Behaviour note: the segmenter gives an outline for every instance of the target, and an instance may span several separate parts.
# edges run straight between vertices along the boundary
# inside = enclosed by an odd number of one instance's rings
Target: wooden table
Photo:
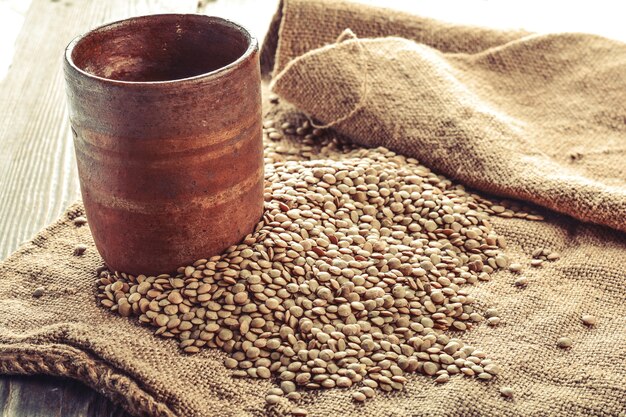
[[[32,0],[17,39],[11,66],[3,80],[0,69],[0,260],[6,257],[41,228],[50,223],[71,203],[79,197],[78,180],[64,94],[64,85],[61,67],[63,49],[73,37],[103,23],[143,14],[176,12],[183,13],[197,12],[227,17],[242,23],[261,40],[279,0],[141,0]],[[576,5],[564,0],[549,3],[520,1],[501,2],[482,0],[394,0],[359,0],[405,9],[424,15],[459,22],[504,27],[523,27],[536,31],[559,30],[578,30],[598,33],[626,40],[626,31],[621,23],[618,2],[597,7]],[[0,417],[35,416],[127,416],[122,409],[78,382],[41,376],[37,377],[0,377]],[[17,3],[21,0],[0,0],[0,6],[7,2]]]

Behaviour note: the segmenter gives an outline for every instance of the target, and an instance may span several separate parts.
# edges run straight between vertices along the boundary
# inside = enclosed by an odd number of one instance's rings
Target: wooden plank
[[[60,399],[58,395],[59,388],[52,388],[40,383],[36,378],[20,381],[20,384],[8,384],[7,397],[3,407],[3,416],[16,416],[43,417],[47,413],[51,413],[47,415],[58,415],[60,407]],[[39,405],[45,402],[46,408],[44,409]]]
[[[79,382],[61,378],[49,378],[40,376],[32,377],[6,377],[0,378],[0,417],[47,417],[51,416],[86,417],[130,417],[120,406],[112,403],[102,396]]]
[[[0,0],[0,80],[4,78],[9,68],[14,52],[15,41],[21,30],[24,20],[25,15],[30,5],[31,0]]]

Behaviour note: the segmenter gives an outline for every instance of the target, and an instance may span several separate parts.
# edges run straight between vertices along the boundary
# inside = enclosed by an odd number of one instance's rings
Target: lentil
[[[517,278],[514,283],[516,285],[514,286],[522,287],[526,287],[528,284],[528,280],[527,278],[522,276],[522,277]]]
[[[301,398],[295,388],[346,388],[359,384],[351,398],[360,402],[374,396],[374,387],[387,391],[402,389],[407,381],[405,375],[416,371],[433,376],[438,383],[447,382],[453,373],[489,380],[500,372],[482,352],[462,341],[444,335],[447,330],[468,331],[486,318],[491,326],[500,322],[498,311],[490,308],[484,316],[472,308],[475,300],[462,286],[490,280],[490,274],[499,269],[521,270],[520,264],[511,264],[503,251],[506,242],[492,230],[487,216],[493,214],[511,218],[513,211],[503,204],[493,204],[425,168],[414,159],[400,156],[386,149],[355,149],[332,142],[321,145],[316,154],[327,155],[329,159],[294,162],[300,151],[285,144],[290,134],[298,134],[310,153],[314,137],[323,144],[320,132],[308,133],[311,127],[265,122],[263,131],[271,140],[266,151],[265,214],[253,232],[223,253],[178,269],[174,275],[137,276],[104,270],[99,278],[98,295],[102,306],[125,316],[138,314],[140,321],[154,326],[157,334],[177,339],[183,352],[196,353],[201,347],[221,348],[230,355],[223,363],[237,376],[280,379],[280,389],[268,391],[267,404],[277,404],[282,396],[295,400]]]
[[[73,222],[75,226],[81,226],[87,223],[87,221],[86,217],[82,216],[81,216],[74,218]]]
[[[597,323],[597,319],[595,316],[587,314],[583,314],[581,320],[582,318],[583,323],[588,326],[595,326]]]
[[[74,249],[74,254],[75,256],[79,256],[83,254],[87,249],[87,246],[83,244],[77,244]]]
[[[500,390],[501,395],[506,398],[512,398],[513,396],[513,392],[512,388],[508,387],[501,387]]]
[[[562,349],[567,349],[571,347],[572,345],[572,340],[568,337],[562,337],[557,340],[557,346]]]

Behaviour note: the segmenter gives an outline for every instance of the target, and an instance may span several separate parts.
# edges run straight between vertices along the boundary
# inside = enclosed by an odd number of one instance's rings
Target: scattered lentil
[[[367,397],[366,396],[363,392],[359,391],[357,391],[352,394],[353,401],[362,402],[366,400]]]
[[[449,373],[442,373],[444,374],[440,374],[435,380],[436,383],[444,383],[449,381],[450,377]]]
[[[522,287],[526,287],[528,284],[528,279],[525,277],[524,276],[517,278],[514,283],[516,285],[514,286]]]
[[[506,398],[512,398],[514,393],[512,388],[508,387],[501,387],[500,390],[501,395]]]
[[[583,314],[585,315],[582,315],[582,320],[585,325],[590,326],[595,326],[597,323],[597,319],[595,316],[587,314]]]
[[[295,391],[293,392],[291,392],[286,395],[286,398],[292,401],[298,401],[301,399],[301,395],[299,392]]]
[[[281,390],[286,394],[293,392],[296,390],[296,386],[294,382],[290,381],[282,381],[280,384]]]
[[[532,254],[533,259],[539,266],[542,262],[540,261],[555,261],[560,259],[560,254],[549,249],[543,248],[538,248],[533,251]],[[530,264],[532,265],[533,260]]]
[[[572,346],[572,342],[571,338],[567,337],[562,337],[557,340],[557,346],[562,349],[567,349],[571,347]]]
[[[495,316],[491,317],[490,316],[487,320],[487,323],[491,326],[495,326],[499,325],[501,320],[499,317]]]
[[[274,405],[272,404],[277,404],[280,400],[280,396],[271,394],[269,395],[267,395],[265,399],[267,404]]]
[[[359,388],[359,391],[363,393],[367,398],[373,398],[375,395],[375,391],[370,387],[366,386]]]
[[[546,259],[550,261],[554,261],[560,259],[560,254],[556,252],[552,252],[546,256]]]
[[[87,223],[87,221],[86,217],[82,216],[81,216],[74,218],[73,222],[75,226],[81,226]]]
[[[74,249],[74,254],[75,256],[79,256],[83,254],[87,249],[87,246],[83,244],[77,244]]]
[[[177,339],[185,353],[196,353],[202,348],[220,348],[230,354],[224,363],[238,377],[279,378],[281,389],[267,391],[267,404],[276,404],[282,396],[296,401],[300,396],[295,388],[344,388],[361,385],[351,396],[359,403],[374,395],[374,387],[386,391],[404,389],[407,373],[422,372],[443,383],[456,373],[488,380],[498,373],[485,354],[458,339],[451,339],[443,333],[447,330],[469,330],[485,318],[474,307],[475,300],[463,286],[489,280],[491,272],[513,266],[502,252],[507,244],[491,229],[488,214],[541,220],[541,215],[517,214],[509,204],[494,204],[434,173],[411,158],[402,157],[386,149],[355,149],[333,142],[323,142],[320,130],[266,121],[263,132],[273,140],[266,145],[265,215],[252,233],[223,253],[178,269],[175,275],[139,276],[103,271],[98,280],[100,304],[122,315],[138,315],[141,322],[155,326],[157,335]],[[329,156],[327,160],[291,161],[313,153],[314,140],[321,141],[316,154]],[[489,325],[497,325],[500,320],[494,308],[486,311]],[[298,149],[285,143],[291,134],[302,136]]]

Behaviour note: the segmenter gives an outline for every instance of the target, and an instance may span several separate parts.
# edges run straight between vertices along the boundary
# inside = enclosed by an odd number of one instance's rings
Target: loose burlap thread
[[[334,128],[365,146],[385,145],[418,157],[422,163],[483,190],[510,195],[506,190],[526,190],[515,196],[545,205],[555,193],[536,186],[561,184],[564,192],[554,201],[567,204],[590,193],[591,201],[576,204],[577,213],[551,208],[614,228],[594,225],[546,211],[546,222],[492,218],[493,227],[508,240],[507,256],[526,265],[534,248],[544,247],[560,252],[562,259],[525,272],[530,282],[525,290],[513,286],[515,275],[506,271],[495,274],[493,280],[471,289],[483,307],[498,307],[503,323],[496,328],[483,325],[459,336],[489,354],[502,367],[502,375],[487,383],[459,376],[440,386],[424,375],[413,375],[404,392],[382,393],[364,405],[352,403],[348,390],[306,391],[299,406],[308,409],[310,416],[545,416],[626,416],[626,240],[623,223],[624,172],[613,151],[602,154],[607,166],[602,165],[594,152],[624,143],[623,124],[617,115],[626,116],[619,102],[609,111],[602,102],[595,113],[596,128],[570,106],[569,124],[560,127],[578,140],[588,131],[587,143],[573,142],[546,129],[551,147],[522,133],[543,117],[538,110],[533,121],[503,112],[491,114],[467,97],[480,97],[491,112],[499,104],[521,101],[521,97],[493,82],[493,77],[506,85],[517,84],[528,89],[528,105],[540,91],[537,78],[546,86],[541,100],[562,100],[551,96],[551,84],[566,85],[568,78],[554,66],[554,54],[568,55],[568,69],[587,58],[604,81],[625,86],[621,44],[587,35],[528,36],[524,34],[454,26],[391,11],[335,2],[290,0],[282,3],[263,50],[263,69],[278,72],[297,59],[275,84],[275,90],[324,124],[350,113],[358,101],[360,74],[355,74],[357,59],[345,60],[351,42],[359,42],[373,58],[366,66],[371,78],[365,104]],[[101,264],[87,226],[76,227],[71,220],[84,213],[80,202],[0,265],[0,372],[4,374],[53,374],[79,379],[124,406],[136,416],[243,416],[288,415],[287,405],[265,406],[264,397],[272,381],[233,378],[222,362],[226,354],[208,348],[193,356],[181,354],[175,341],[157,338],[134,318],[121,318],[96,305],[95,269]],[[498,159],[511,158],[525,148],[512,139],[528,140],[528,169],[512,174],[519,162],[493,162],[493,153],[508,147],[511,154],[499,153]],[[536,51],[553,65],[519,66],[507,49],[519,43],[522,56]],[[545,160],[559,167],[542,183],[516,184]],[[282,103],[265,109],[281,121],[302,117],[292,106]],[[587,89],[599,87],[592,71],[575,83],[580,98],[593,95]],[[580,322],[582,313],[598,316],[598,325],[589,329]],[[555,346],[560,336],[572,337],[574,347],[564,351]],[[500,397],[498,388],[510,385],[516,394],[511,401]],[[598,54],[608,48],[617,56],[610,62],[597,62]],[[595,92],[595,100],[575,102],[582,112],[601,101]],[[73,256],[73,248],[79,242],[89,246],[83,257]],[[347,27],[361,39],[336,39]],[[555,156],[558,150],[581,154],[572,160]],[[41,298],[31,297],[34,289],[41,286],[47,289]],[[452,78],[456,80],[456,96],[447,93]],[[485,72],[489,68],[488,91],[482,90]],[[594,190],[604,187],[600,202]],[[610,96],[615,92],[607,87],[601,92]],[[613,217],[599,213],[611,208]],[[494,169],[505,169],[498,178]],[[469,160],[452,166],[450,161]]]

